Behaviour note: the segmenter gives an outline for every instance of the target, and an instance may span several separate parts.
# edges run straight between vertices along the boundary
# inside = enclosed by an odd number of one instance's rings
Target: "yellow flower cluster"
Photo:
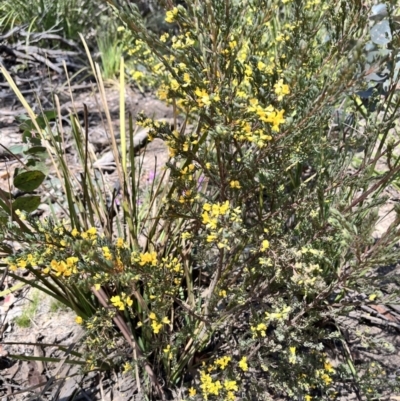
[[[10,270],[11,271],[15,271],[19,268],[24,269],[28,266],[32,266],[33,267],[38,265],[41,261],[39,255],[29,253],[26,257],[20,257],[14,262],[13,263],[12,258],[6,258],[2,260],[7,264]]]
[[[202,391],[203,396],[205,400],[208,400],[209,395],[213,395],[218,396],[220,391],[222,390],[222,385],[220,381],[218,380],[214,382],[212,379],[211,375],[204,372],[205,371],[200,371],[200,383],[201,381],[200,387]]]
[[[166,13],[165,21],[168,23],[172,23],[174,22],[177,15],[178,15],[179,11],[178,7],[175,7],[171,10],[166,12]]]
[[[254,112],[258,117],[260,121],[272,124],[272,131],[279,132],[279,126],[285,122],[283,115],[285,111],[282,109],[278,111],[271,104],[265,108],[260,105],[258,99],[253,98],[249,100],[250,105],[247,109],[248,112]],[[281,93],[283,92],[278,92]]]
[[[142,266],[146,264],[151,264],[149,265],[156,266],[157,264],[157,256],[156,252],[147,252],[143,254],[140,254],[140,260],[139,264]]]
[[[151,312],[149,316],[149,317],[151,321],[151,326],[154,333],[154,334],[158,334],[163,326],[163,324],[168,325],[171,323],[169,319],[166,316],[159,321],[155,313],[153,312]]]
[[[217,229],[218,217],[228,215],[230,210],[230,205],[229,201],[226,201],[222,204],[218,203],[214,204],[205,203],[203,206],[204,211],[202,215],[203,221],[202,221],[208,228]]]
[[[75,229],[73,230],[71,234],[75,237],[79,237],[79,236],[84,239],[92,240],[96,240],[97,236],[97,229],[94,227],[92,227],[88,229],[88,230],[81,233],[80,233]]]
[[[121,295],[117,295],[110,298],[110,301],[113,305],[114,306],[121,311],[125,310],[125,306],[132,306],[133,302],[132,299],[123,292],[122,291]]]
[[[296,362],[296,346],[295,348],[294,346],[289,348],[289,363],[291,364],[295,364]]]
[[[266,334],[267,327],[265,323],[260,323],[256,325],[258,326],[251,326],[250,329],[252,333],[252,337],[255,338],[259,335],[260,335],[265,338]]]
[[[157,266],[157,253],[153,251],[154,252],[137,253],[139,252],[132,252],[131,257],[131,262],[133,263],[137,263],[141,266],[148,265],[153,266]]]
[[[278,101],[281,101],[285,95],[289,94],[290,93],[289,86],[283,83],[283,79],[281,79],[274,85],[274,89],[275,93],[278,97]]]
[[[240,208],[232,209],[228,200],[223,203],[218,203],[212,204],[206,203],[203,205],[202,222],[206,227],[209,230],[206,238],[207,242],[216,244],[219,249],[225,248],[229,249],[227,236],[230,230],[229,226],[233,223],[241,223]]]
[[[235,139],[242,141],[247,141],[256,144],[259,148],[263,148],[268,141],[272,140],[272,137],[266,129],[262,128],[254,129],[252,124],[248,121],[240,121],[240,127],[239,132],[234,135]]]
[[[113,262],[113,272],[122,272],[124,269],[124,264],[121,257],[122,250],[127,248],[128,246],[122,238],[117,238],[115,245],[115,249],[106,245],[97,246],[99,241],[103,242],[105,237],[99,237],[95,226],[81,232],[75,228],[70,231],[66,228],[67,223],[63,221],[60,225],[54,226],[45,222],[38,225],[38,230],[44,237],[44,241],[40,242],[44,247],[34,253],[30,253],[18,258],[9,258],[6,260],[11,270],[28,267],[37,269],[44,274],[62,278],[68,278],[72,276],[84,271],[84,264],[89,264],[93,263],[92,258],[88,258],[84,255],[80,258],[74,255],[76,249],[82,246],[86,249],[90,246],[90,251],[94,251],[97,255],[101,256],[107,261]],[[94,286],[98,289],[107,279],[107,273],[103,271],[94,275],[95,281]],[[78,270],[78,262],[82,263],[81,269]],[[105,268],[110,269],[108,264]]]
[[[217,366],[221,369],[225,369],[227,365],[228,365],[232,358],[229,356],[223,356],[223,357],[216,359],[214,363]]]
[[[163,351],[167,356],[169,360],[170,358],[170,361],[173,357],[173,353],[171,347],[171,346],[169,343],[165,349],[163,349]]]
[[[53,259],[50,264],[51,265],[43,270],[43,271],[46,275],[47,274],[51,271],[55,272],[55,275],[58,276],[68,277],[72,275],[77,273],[77,264],[79,260],[77,257],[69,257],[64,261],[57,261]]]
[[[163,266],[165,268],[173,271],[176,273],[183,273],[183,269],[182,265],[176,257],[169,256],[169,257],[162,258]]]
[[[218,376],[229,374],[235,367],[232,363],[232,357],[225,355],[217,359],[208,366],[203,361],[203,367],[200,371],[200,384],[201,394],[204,400],[208,400],[210,396],[218,396],[223,397],[224,400],[233,401],[236,399],[235,392],[239,391],[239,383],[235,380],[231,380],[227,378],[223,380],[218,380]],[[242,357],[237,366],[243,373],[248,371],[247,357]],[[197,394],[196,388],[189,388],[189,396],[192,397]]]
[[[208,400],[209,396],[217,396],[221,395],[225,392],[225,400],[231,401],[235,400],[235,392],[239,390],[237,382],[234,380],[224,380],[221,384],[221,380],[217,380],[213,381],[211,375],[202,370],[200,372],[200,386],[204,400]],[[196,394],[194,388],[189,394],[192,396]]]
[[[191,36],[189,32],[185,32],[187,33],[184,35],[179,35],[177,38],[176,36],[172,37],[172,48],[175,50],[180,50],[185,49],[194,45],[194,40],[189,36]]]
[[[218,93],[208,94],[206,90],[205,89],[201,89],[197,87],[195,91],[197,98],[196,100],[199,107],[201,107],[210,106],[212,101],[216,102],[220,101],[220,97]]]
[[[244,372],[248,371],[247,357],[242,357],[242,359],[240,360],[238,365],[240,369],[244,371]]]
[[[290,306],[285,306],[280,312],[277,308],[276,312],[265,312],[265,321],[266,323],[262,322],[261,322],[256,325],[254,325],[250,326],[251,333],[253,338],[257,338],[259,336],[264,337],[266,336],[267,324],[265,324],[274,321],[283,321],[288,319],[291,308]]]

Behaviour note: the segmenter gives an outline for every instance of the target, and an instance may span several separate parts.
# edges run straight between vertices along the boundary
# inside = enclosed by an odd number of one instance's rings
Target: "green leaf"
[[[36,170],[32,171],[24,172],[18,175],[14,178],[14,185],[19,189],[26,192],[30,192],[38,188],[45,178],[45,176],[41,171]]]
[[[37,117],[36,121],[39,126],[41,129],[45,129],[48,123],[48,121],[53,120],[57,117],[56,111],[52,110],[50,111],[48,111],[44,112],[44,116],[42,115],[38,117]]]
[[[23,129],[22,141],[25,143],[31,142],[29,143],[37,145],[41,145],[41,140],[39,136],[36,136],[32,134],[31,130],[27,129]]]
[[[15,210],[19,210],[24,211],[30,213],[37,209],[40,204],[40,196],[24,196],[16,199],[13,203],[13,209]]]
[[[46,148],[42,146],[34,146],[24,152],[26,154],[31,154],[31,155],[35,154],[39,154],[40,157],[42,154],[43,153],[47,153]]]
[[[26,145],[13,145],[8,148],[13,154],[19,154],[23,153],[26,148]]]
[[[26,166],[28,166],[40,171],[45,174],[48,174],[49,170],[49,169],[45,162],[41,161],[33,160],[35,159],[30,159],[30,160],[26,162]]]
[[[9,354],[9,358],[25,361],[39,361],[53,363],[58,363],[62,361],[63,361],[63,363],[79,365],[83,366],[87,363],[85,361],[81,361],[70,359],[65,359],[49,357],[42,357],[30,356],[13,354]]]

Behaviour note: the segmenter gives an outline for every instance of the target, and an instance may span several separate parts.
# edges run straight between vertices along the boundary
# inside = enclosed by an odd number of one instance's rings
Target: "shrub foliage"
[[[379,364],[366,361],[355,368],[339,319],[361,304],[392,301],[397,292],[386,289],[376,275],[376,268],[398,261],[398,210],[393,210],[393,222],[377,240],[375,233],[379,209],[387,204],[387,190],[399,173],[397,122],[398,98],[394,68],[386,75],[386,87],[371,87],[369,73],[382,71],[388,58],[395,65],[397,51],[380,37],[371,39],[373,27],[385,20],[395,37],[391,8],[371,9],[360,1],[190,0],[181,6],[165,1],[165,20],[172,28],[160,34],[147,28],[135,5],[108,0],[121,19],[121,31],[127,32],[132,48],[128,55],[133,57],[142,78],[156,86],[158,97],[169,103],[176,113],[173,125],[154,120],[143,111],[136,124],[149,130],[150,138],[162,138],[169,146],[170,159],[160,180],[154,183],[143,204],[138,201],[146,196],[135,179],[134,151],[128,140],[127,155],[114,147],[121,191],[116,235],[100,190],[93,184],[95,173],[82,143],[83,134],[77,129],[76,141],[85,169],[83,196],[72,189],[57,135],[47,137],[64,175],[70,213],[66,222],[24,220],[2,200],[3,215],[14,216],[14,222],[4,223],[3,239],[18,239],[28,245],[6,260],[11,271],[28,267],[46,291],[73,308],[87,332],[87,369],[121,366],[136,375],[140,389],[157,398],[174,397],[211,400],[270,399],[277,395],[307,400],[335,398],[339,390],[353,389],[371,399],[397,385]],[[117,351],[130,346],[131,356]],[[327,350],[336,347],[336,360]],[[34,127],[45,136],[43,127]]]

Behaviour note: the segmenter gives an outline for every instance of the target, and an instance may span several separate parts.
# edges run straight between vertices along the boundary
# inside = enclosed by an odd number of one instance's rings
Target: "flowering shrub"
[[[29,220],[34,234],[30,241],[37,253],[25,250],[6,259],[10,269],[30,267],[41,280],[51,280],[86,299],[86,304],[72,302],[80,323],[87,329],[88,369],[102,367],[105,362],[150,379],[155,397],[166,398],[169,391],[180,392],[180,398],[198,400],[272,399],[275,395],[308,400],[335,399],[340,388],[352,389],[371,398],[398,384],[387,380],[383,367],[370,366],[368,360],[357,372],[336,318],[360,304],[354,294],[364,294],[383,303],[394,294],[383,295],[373,274],[376,267],[398,260],[397,237],[399,216],[375,244],[372,236],[379,208],[387,199],[382,195],[400,169],[393,145],[399,141],[393,129],[399,99],[394,87],[389,97],[379,99],[376,112],[365,115],[353,96],[362,84],[364,61],[362,52],[369,8],[356,2],[330,1],[229,1],[225,0],[187,1],[184,6],[167,2],[165,21],[178,27],[176,35],[148,31],[134,8],[109,0],[119,12],[122,22],[142,51],[134,51],[149,81],[160,83],[157,94],[174,108],[176,125],[170,126],[141,113],[136,124],[148,129],[150,138],[162,138],[169,147],[168,171],[141,212],[137,208],[138,189],[121,162],[120,171],[123,210],[117,239],[105,224],[102,233],[95,228],[94,218],[87,217],[85,224],[71,211],[71,220],[61,226]],[[342,103],[353,118],[353,125],[333,132],[332,118]],[[132,350],[132,357],[107,357],[117,346],[119,335]],[[378,178],[372,173],[379,159],[388,161]],[[340,348],[335,365],[328,352],[329,344]],[[355,154],[363,160],[355,169],[352,164]],[[94,195],[89,208],[97,216]],[[362,45],[350,47],[355,39]]]

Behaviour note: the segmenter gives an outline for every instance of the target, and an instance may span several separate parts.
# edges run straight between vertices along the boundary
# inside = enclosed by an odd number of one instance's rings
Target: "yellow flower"
[[[110,301],[113,305],[114,306],[120,310],[123,311],[125,308],[124,304],[119,295],[118,295],[110,298]]]
[[[327,385],[331,384],[332,380],[332,379],[329,375],[324,373],[324,374],[321,375],[322,380],[324,381],[326,385]]]
[[[263,323],[259,323],[256,328],[257,331],[259,331],[262,337],[265,337],[266,335],[267,326]]]
[[[189,391],[189,396],[191,397],[195,396],[197,392],[196,389],[195,390],[192,386],[190,389],[189,387],[188,393]]]
[[[277,132],[279,131],[279,125],[285,122],[285,120],[283,116],[284,110],[279,110],[281,111],[276,111],[268,112],[268,113],[267,117],[263,118],[259,118],[263,121],[268,122],[272,124],[272,131]]]
[[[211,103],[210,97],[204,89],[201,89],[197,87],[195,91],[195,95],[196,94],[198,98],[197,101],[200,107],[205,106],[209,106]]]
[[[68,268],[70,269],[72,273],[76,273],[77,269],[76,268],[76,264],[78,263],[79,259],[76,257],[68,257],[66,260]]]
[[[326,370],[329,373],[334,373],[335,371],[333,367],[329,362],[325,362],[324,365],[325,372]]]
[[[241,187],[239,181],[235,180],[231,180],[233,181],[230,181],[230,187],[234,189],[240,189]]]
[[[133,302],[131,298],[129,296],[125,298],[125,302],[127,306],[132,306]]]
[[[166,21],[168,23],[173,23],[175,21],[175,17],[177,16],[179,11],[177,7],[175,7],[171,10],[166,12],[165,22]]]
[[[123,367],[123,372],[125,373],[131,370],[132,370],[132,365],[130,363],[126,362]]]
[[[225,400],[228,401],[234,401],[236,397],[235,396],[234,392],[232,391],[228,391],[226,395],[226,396]]]
[[[82,317],[78,316],[76,316],[75,320],[77,324],[82,324],[83,322],[83,321]]]
[[[15,214],[22,220],[26,220],[26,216],[24,212],[21,212],[18,208],[16,211],[15,209]]]
[[[191,83],[191,79],[189,74],[188,73],[184,73],[183,77],[184,83],[185,81],[185,86],[189,85]]]
[[[283,79],[280,79],[274,86],[275,92],[278,96],[278,100],[281,101],[285,95],[287,95],[290,93],[289,86],[284,84],[283,81]]]
[[[181,234],[181,238],[184,239],[190,239],[192,236],[192,234],[188,232],[185,232]]]
[[[103,255],[106,260],[112,260],[112,255],[109,248],[106,246],[102,247],[102,249]]]
[[[171,88],[174,90],[178,90],[180,86],[180,85],[176,79],[172,79],[171,82]]]
[[[158,334],[161,328],[162,328],[162,324],[161,323],[157,323],[157,322],[158,321],[154,320],[151,325],[152,328],[154,333],[157,334]]]
[[[86,232],[86,234],[90,237],[95,237],[97,233],[97,229],[94,227],[89,228]]]
[[[150,319],[152,320],[156,320],[157,318],[155,313],[153,312],[151,312],[149,316]]]
[[[144,76],[143,72],[139,71],[131,71],[130,73],[133,80],[138,81],[144,77]]]
[[[26,260],[25,260],[21,258],[17,260],[17,264],[19,268],[25,269],[27,265],[27,264]]]
[[[296,347],[290,347],[289,363],[294,364],[296,363]]]
[[[217,239],[217,235],[213,233],[207,236],[207,242],[212,242],[216,240]]]
[[[229,42],[229,46],[231,49],[235,49],[233,48],[237,47],[237,43],[236,40],[232,40]]]
[[[225,380],[224,385],[225,389],[228,391],[238,391],[238,389],[237,382],[233,380]]]
[[[224,215],[229,211],[230,205],[228,200],[222,204],[219,209],[220,209],[220,214]]]
[[[313,398],[309,395],[305,395],[304,399],[306,400],[304,401],[311,401],[312,399]]]
[[[171,323],[168,317],[165,316],[162,320],[162,323],[166,324],[170,324]]]
[[[160,36],[160,41],[164,42],[164,44],[167,40],[169,36],[169,34],[167,33],[165,33]]]
[[[263,240],[262,243],[260,250],[263,252],[267,250],[269,247],[269,241],[267,240]]]
[[[242,358],[239,362],[239,364],[238,364],[240,368],[244,371],[248,371],[247,358],[248,357],[242,357]]]
[[[152,266],[156,266],[157,264],[157,256],[156,252],[150,252],[152,253],[147,252],[143,254],[140,254],[140,260],[139,264],[142,266],[146,264],[147,263],[151,264]]]
[[[211,210],[211,205],[209,203],[205,203],[203,206],[203,210],[204,210],[208,212]]]
[[[223,371],[225,369],[228,364],[231,360],[231,357],[229,356],[225,356],[220,358],[219,358],[215,361],[215,365],[220,367]]]
[[[118,239],[117,237],[116,243],[116,247],[119,248],[126,248],[127,246],[124,241],[124,239],[119,237]]]

